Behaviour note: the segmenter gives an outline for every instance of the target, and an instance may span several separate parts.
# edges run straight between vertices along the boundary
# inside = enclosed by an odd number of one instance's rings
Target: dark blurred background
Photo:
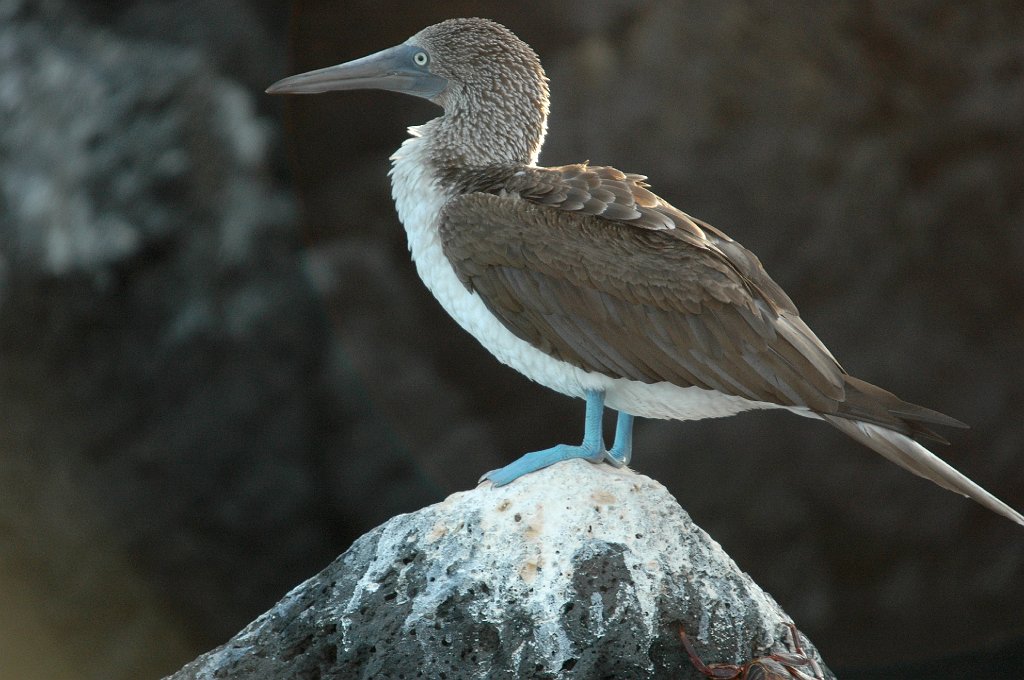
[[[439,113],[430,104],[379,91],[272,99],[261,91],[280,76],[344,61],[401,42],[425,25],[459,14],[489,16],[509,26],[540,53],[551,79],[554,107],[542,164],[590,161],[648,174],[657,193],[751,247],[799,305],[805,318],[852,373],[972,424],[942,455],[1016,508],[1024,507],[1024,3],[1009,1],[789,2],[698,1],[553,3],[201,0],[119,2],[0,0],[0,679],[157,678],[226,639],[376,524],[474,485],[478,476],[524,452],[580,437],[583,404],[548,392],[497,363],[443,313],[416,277],[389,197],[388,160],[407,128]],[[637,433],[635,467],[665,484],[697,521],[792,615],[843,678],[1021,677],[1024,666],[1024,532],[1017,526],[890,465],[823,425],[769,412],[700,423],[642,422]]]

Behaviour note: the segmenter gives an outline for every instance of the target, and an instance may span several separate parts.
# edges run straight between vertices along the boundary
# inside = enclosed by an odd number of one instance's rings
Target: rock
[[[300,585],[230,641],[183,667],[171,680],[218,678],[540,678],[699,678],[677,637],[682,623],[707,662],[744,662],[782,646],[788,617],[681,508],[662,485],[643,475],[575,460],[556,465],[497,489],[487,483],[410,514],[397,516],[367,534],[318,575]],[[804,639],[805,651],[817,659],[817,651]]]

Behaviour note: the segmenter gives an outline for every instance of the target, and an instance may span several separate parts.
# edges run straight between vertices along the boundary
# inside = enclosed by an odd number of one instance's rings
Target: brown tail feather
[[[987,508],[1024,526],[1024,517],[1019,513],[929,451],[906,434],[882,425],[829,415],[822,415],[825,420],[846,434],[879,453],[888,459],[915,474],[930,480],[942,487],[970,498]]]
[[[931,430],[927,425],[935,425],[964,428],[969,427],[960,421],[933,410],[904,401],[886,390],[849,375],[844,375],[846,398],[835,415],[854,420],[876,424],[909,436],[917,436],[944,444],[949,443],[945,438]]]

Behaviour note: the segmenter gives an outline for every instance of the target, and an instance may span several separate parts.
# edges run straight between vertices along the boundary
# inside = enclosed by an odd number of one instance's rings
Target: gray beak
[[[424,49],[412,45],[402,44],[349,62],[285,78],[272,85],[265,91],[270,94],[306,94],[340,90],[377,89],[405,93],[431,100],[442,92],[447,85],[447,80],[430,72],[428,66],[417,65],[414,59]]]

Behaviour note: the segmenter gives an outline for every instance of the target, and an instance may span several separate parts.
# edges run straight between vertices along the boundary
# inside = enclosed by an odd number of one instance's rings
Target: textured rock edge
[[[783,647],[786,614],[693,522],[661,484],[632,472],[570,460],[497,489],[485,484],[413,513],[397,516],[363,536],[322,572],[296,588],[227,643],[195,660],[171,677],[175,680],[190,678],[362,677],[367,678],[478,678],[699,677],[679,643],[678,628],[682,623],[708,662],[743,662]],[[810,642],[802,640],[808,653],[821,661]]]

